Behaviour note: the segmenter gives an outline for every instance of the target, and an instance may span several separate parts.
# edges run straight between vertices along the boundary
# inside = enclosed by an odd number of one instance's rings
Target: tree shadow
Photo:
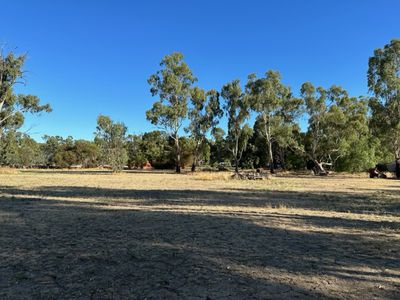
[[[398,215],[400,211],[400,201],[389,201],[384,197],[376,197],[376,193],[332,192],[328,191],[314,192],[283,191],[277,190],[259,190],[239,188],[231,188],[219,191],[197,190],[189,190],[151,189],[147,190],[135,189],[117,189],[80,186],[43,186],[33,189],[26,190],[9,186],[0,187],[0,193],[16,196],[25,195],[43,197],[78,198],[87,198],[100,199],[106,202],[112,200],[113,205],[132,203],[147,205],[205,205],[239,207],[255,207],[259,208],[266,207],[281,207],[338,212],[369,213],[381,213]]]
[[[200,200],[213,204],[212,198],[226,206],[249,206],[261,201],[245,191],[238,191],[236,197],[225,191],[218,192],[169,190],[140,191],[78,187],[48,187],[22,191],[3,187],[0,192],[7,195],[0,198],[0,250],[0,298],[11,298],[26,295],[38,298],[116,298],[160,299],[189,298],[209,299],[228,298],[244,299],[277,298],[357,298],[369,295],[380,298],[395,299],[400,296],[398,290],[400,279],[399,240],[386,234],[368,234],[371,228],[378,229],[382,222],[366,221],[275,213],[232,214],[156,209],[155,203],[168,203],[173,210],[174,205],[199,204]],[[284,226],[285,222],[296,224],[309,223],[317,228],[330,227],[330,233],[322,230],[308,231]],[[79,202],[61,199],[43,199],[44,195],[48,197],[84,198],[89,196],[100,199]],[[335,226],[361,229],[363,234],[335,232]],[[123,202],[113,201],[113,208],[105,205],[114,196]],[[301,193],[289,193],[290,197],[302,197]],[[148,205],[148,209],[138,209],[137,204]]]

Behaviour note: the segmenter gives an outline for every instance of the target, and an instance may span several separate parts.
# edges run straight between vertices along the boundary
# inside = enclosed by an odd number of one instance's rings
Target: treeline
[[[37,143],[27,135],[17,132],[23,122],[23,113],[28,112],[36,113],[51,110],[48,105],[40,105],[37,97],[29,95],[15,95],[12,88],[22,76],[22,68],[25,56],[1,55],[0,118],[0,164],[17,167],[89,167],[106,166],[118,171],[125,167],[142,168],[150,165],[155,168],[175,168],[178,173],[183,168],[190,168],[194,172],[198,166],[220,169],[233,168],[268,168],[272,173],[276,168],[291,169],[312,169],[315,174],[325,174],[328,169],[339,171],[363,171],[381,161],[400,160],[400,40],[394,40],[381,49],[377,49],[369,60],[368,85],[371,97],[354,97],[340,86],[318,87],[306,81],[296,94],[282,82],[280,73],[270,70],[260,77],[251,73],[245,83],[234,80],[217,89],[205,90],[196,85],[197,79],[184,61],[182,53],[173,53],[164,57],[157,72],[148,79],[151,95],[158,98],[150,110],[146,112],[146,118],[160,130],[130,136],[124,123],[115,122],[106,116],[99,116],[94,141],[75,140],[68,138],[45,136],[43,143]],[[303,133],[300,128],[300,120],[307,120],[307,129]],[[255,119],[254,125],[249,123],[249,119]]]
[[[124,135],[115,138],[120,142],[111,141],[110,143],[104,138],[96,136],[95,141],[75,140],[71,137],[64,138],[57,136],[45,136],[42,143],[37,142],[27,135],[10,130],[0,141],[1,145],[0,161],[1,165],[22,168],[84,168],[105,167],[118,171],[124,168],[133,169],[137,168],[150,167],[158,169],[170,169],[176,167],[176,154],[175,141],[164,132],[156,130],[139,135]],[[195,166],[201,166],[218,170],[225,170],[235,166],[235,160],[228,146],[230,142],[222,128],[217,128],[198,146],[194,138],[187,136],[179,137],[181,155],[180,162],[180,167],[195,170]],[[269,166],[269,159],[265,149],[265,140],[262,133],[263,129],[262,122],[258,119],[253,127],[245,126],[239,139],[240,157],[238,168],[261,168]],[[347,153],[340,158],[339,153],[335,157],[334,169],[338,171],[362,171],[374,164],[378,159],[378,155],[385,156],[390,154],[378,153],[375,147],[367,144],[379,145],[379,141],[371,137],[365,137],[364,146],[360,144],[355,140],[349,140],[347,146],[342,147]],[[280,147],[278,143],[273,143],[274,167],[286,169],[304,169],[307,165],[307,158],[296,149]],[[298,131],[294,138],[299,145],[303,144],[310,150],[313,146],[308,135]],[[98,118],[107,119],[112,122],[108,117],[102,116]],[[323,152],[322,147],[316,150]]]

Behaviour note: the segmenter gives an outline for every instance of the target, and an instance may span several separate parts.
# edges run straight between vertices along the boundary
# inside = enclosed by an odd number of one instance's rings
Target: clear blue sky
[[[27,118],[26,128],[34,127],[28,132],[37,139],[46,134],[92,139],[98,114],[106,114],[128,125],[130,133],[141,133],[155,128],[145,119],[145,111],[150,108],[154,100],[149,93],[147,78],[158,69],[161,57],[174,51],[183,51],[185,59],[199,79],[198,84],[204,88],[220,88],[224,83],[237,78],[245,80],[248,74],[255,72],[261,75],[268,69],[280,70],[285,82],[297,93],[302,82],[308,81],[328,87],[332,84],[340,85],[349,90],[352,95],[367,94],[366,75],[368,58],[375,48],[381,47],[392,39],[400,37],[400,1],[394,0],[369,1],[365,0],[241,1],[110,1],[49,1],[6,1],[1,1],[2,21],[0,32],[0,43],[6,43],[10,49],[17,48],[17,52],[28,52],[28,60],[26,65],[28,86],[17,88],[19,92],[37,94],[44,102],[50,102],[54,110],[51,114]]]

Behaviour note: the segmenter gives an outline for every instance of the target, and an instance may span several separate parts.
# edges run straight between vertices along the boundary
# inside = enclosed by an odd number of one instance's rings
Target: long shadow
[[[241,210],[233,212],[229,209],[235,206],[227,203],[225,211],[222,206],[213,213],[219,215],[226,213],[231,214],[254,217],[254,215],[258,216],[271,222],[277,223],[298,221],[302,224],[322,228],[339,228],[356,229],[360,231],[366,231],[373,230],[378,231],[384,228],[387,230],[400,230],[400,221],[393,221],[375,220],[351,219],[337,216],[333,217],[308,215],[302,215],[300,212],[294,215],[275,212],[269,212],[259,213],[256,206],[254,212],[241,211]],[[128,207],[132,210],[138,210],[137,205],[151,208],[156,206],[156,203],[164,205],[158,208],[159,211],[176,211],[173,206],[177,205],[181,208],[191,204],[199,205],[204,203],[198,201],[194,202],[181,202],[178,200],[164,200],[155,202],[154,199],[142,200],[117,200],[98,198],[95,200],[79,200],[80,207],[92,208],[98,206],[116,208],[120,207],[124,209]],[[27,191],[23,198],[13,197],[12,205],[20,206],[29,205],[43,201],[40,194],[27,197]],[[75,201],[67,201],[51,200],[55,203],[61,202],[63,206],[76,206]],[[8,197],[0,196],[0,200],[8,199]],[[188,210],[194,215],[193,210]],[[62,198],[66,198],[65,194]],[[158,193],[163,195],[163,192]]]
[[[282,191],[272,190],[265,191],[261,190],[245,189],[238,188],[221,191],[193,190],[166,190],[155,189],[149,190],[127,189],[118,189],[72,186],[44,186],[34,189],[26,190],[9,186],[0,187],[0,193],[10,194],[15,196],[24,195],[43,197],[94,198],[100,198],[105,201],[110,200],[120,200],[127,199],[138,204],[149,205],[158,205],[162,204],[175,205],[205,205],[247,207],[278,207],[285,206],[291,208],[300,208],[312,210],[321,210],[341,212],[370,213],[400,214],[400,201],[389,201],[384,197],[376,197],[376,194],[370,193],[356,194],[358,193],[336,192],[329,192],[325,191],[317,192]]]
[[[43,197],[68,198],[80,198],[80,202],[85,198],[92,198],[85,204],[89,207],[96,205],[125,206],[133,205],[156,206],[162,205],[172,207],[177,206],[181,207],[193,205],[210,205],[218,207],[222,210],[226,208],[250,208],[289,207],[311,210],[319,210],[343,212],[374,213],[399,216],[400,210],[400,201],[391,202],[384,199],[380,201],[365,195],[359,196],[353,193],[333,193],[329,192],[319,193],[284,191],[262,191],[247,189],[238,189],[227,191],[181,190],[141,190],[119,189],[67,186],[46,186],[36,189],[23,190],[10,187],[0,187],[0,192],[14,197],[25,196],[17,202],[21,204],[39,200]],[[318,227],[331,228],[349,228],[363,231],[372,230],[378,231],[383,228],[393,230],[400,230],[400,217],[398,222],[379,220],[354,220],[343,217],[334,217],[302,215],[287,215],[276,213],[269,213],[262,216],[276,222],[297,220],[302,223]],[[74,202],[67,202],[63,205],[75,205]],[[82,207],[85,202],[81,202]]]
[[[395,196],[400,197],[400,187],[398,186],[389,186],[386,188],[374,188],[373,190],[369,189],[357,189],[360,191],[366,191],[371,193],[371,192],[376,196],[380,194],[383,195]]]
[[[350,234],[332,234],[283,229],[269,224],[268,217],[261,226],[245,216],[208,215],[184,212],[134,210],[100,208],[84,203],[36,198],[1,197],[0,202],[0,247],[1,251],[0,268],[0,298],[18,298],[23,295],[38,299],[49,298],[69,299],[74,298],[91,298],[184,299],[192,297],[202,299],[249,299],[316,298],[337,299],[373,295],[378,298],[397,299],[400,295],[396,285],[400,281],[399,268],[399,241],[395,239],[372,238]],[[385,287],[377,290],[376,285]]]

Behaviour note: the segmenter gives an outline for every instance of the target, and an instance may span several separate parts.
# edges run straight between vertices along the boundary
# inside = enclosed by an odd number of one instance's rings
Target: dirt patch
[[[400,182],[395,180],[371,180],[360,176],[338,175],[323,178],[287,176],[282,175],[267,181],[248,181],[228,180],[225,175],[180,175],[143,172],[133,172],[116,175],[75,171],[52,172],[40,171],[22,171],[14,174],[0,174],[0,298],[69,299],[73,298],[92,299],[130,298],[143,299],[211,299],[342,298],[395,299],[400,298]]]

